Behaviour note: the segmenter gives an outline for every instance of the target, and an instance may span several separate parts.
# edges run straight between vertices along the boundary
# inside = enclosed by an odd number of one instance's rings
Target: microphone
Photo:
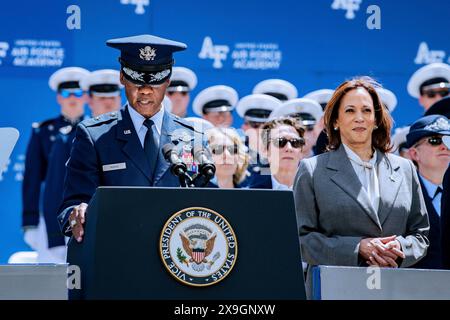
[[[187,168],[186,164],[182,161],[178,155],[178,153],[175,145],[171,143],[168,143],[163,146],[162,150],[165,160],[171,164],[171,172],[176,176],[180,177],[184,176],[187,170]]]
[[[208,149],[204,149],[202,145],[195,145],[193,149],[194,158],[195,160],[199,165],[199,173],[205,177],[208,181],[213,178],[215,174],[216,168],[213,161],[211,159]]]

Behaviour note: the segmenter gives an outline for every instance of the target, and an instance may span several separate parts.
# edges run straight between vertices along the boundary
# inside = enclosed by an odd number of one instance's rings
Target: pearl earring
[[[337,131],[338,129],[338,127],[334,127],[334,130]]]

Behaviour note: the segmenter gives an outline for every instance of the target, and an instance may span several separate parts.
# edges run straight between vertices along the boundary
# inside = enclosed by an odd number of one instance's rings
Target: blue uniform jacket
[[[47,120],[33,126],[31,138],[27,147],[25,165],[24,177],[22,187],[22,226],[37,226],[39,222],[41,194],[47,171],[48,161],[49,155],[60,128],[71,124],[62,116]]]
[[[43,213],[46,225],[46,229],[48,238],[48,244],[49,248],[57,246],[65,245],[64,237],[60,229],[57,218],[58,216],[58,210],[62,203],[63,199],[63,195],[64,179],[66,171],[66,163],[70,156],[70,153],[73,140],[75,136],[75,126],[70,125],[61,128],[48,159],[48,165],[43,202]]]
[[[441,240],[443,259],[443,269],[450,269],[450,166],[446,172],[444,177],[443,184],[443,192],[441,200]]]
[[[442,259],[441,236],[441,219],[434,207],[432,203],[432,199],[424,185],[421,177],[419,176],[420,183],[428,214],[430,227],[428,238],[430,243],[425,257],[421,259],[418,263],[412,266],[413,268],[424,269],[442,269]]]
[[[83,121],[78,125],[69,160],[66,167],[63,202],[59,210],[60,214],[58,218],[61,229],[67,236],[71,235],[67,229],[68,225],[67,221],[72,208],[82,202],[88,203],[95,192],[96,188],[100,186],[138,186],[179,187],[179,179],[170,172],[170,165],[164,158],[161,149],[167,143],[171,142],[171,133],[178,129],[190,130],[194,135],[194,130],[191,126],[175,115],[165,112],[162,126],[157,163],[154,178],[150,177],[150,166],[136,132],[128,111],[127,107],[118,112],[114,112]]]
[[[272,189],[273,187],[272,182],[271,175],[259,175],[258,179],[253,180],[248,186],[248,188],[253,189]]]
[[[241,184],[242,187],[247,187],[252,188],[252,185],[259,184],[257,185],[263,184],[267,181],[265,178],[266,174],[261,174],[261,171],[265,170],[266,172],[270,170],[270,167],[267,159],[264,158],[259,154],[253,150],[249,151],[250,160],[250,164],[247,169],[249,174],[246,178]]]

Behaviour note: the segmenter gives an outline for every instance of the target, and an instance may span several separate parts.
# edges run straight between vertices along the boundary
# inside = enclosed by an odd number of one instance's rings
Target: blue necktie
[[[146,119],[143,124],[147,128],[147,132],[145,136],[144,145],[144,150],[148,159],[150,167],[150,175],[152,183],[153,183],[153,177],[154,175],[157,162],[158,152],[158,146],[154,137],[152,127],[154,126],[154,122],[150,119]]]
[[[441,187],[439,185],[438,188],[436,190],[434,195],[432,199],[433,200],[443,191]]]

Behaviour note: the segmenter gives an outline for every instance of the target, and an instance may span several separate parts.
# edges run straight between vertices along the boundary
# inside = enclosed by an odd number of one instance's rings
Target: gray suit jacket
[[[412,162],[394,155],[377,152],[378,177],[380,186],[380,198],[379,211],[375,212],[348,158],[343,145],[339,149],[308,159],[302,160],[294,183],[294,194],[303,260],[312,265],[363,266],[366,262],[359,260],[359,243],[363,238],[382,237],[397,235],[406,256],[399,267],[411,266],[424,257],[429,243],[427,236],[429,229],[428,217],[417,174]]]

